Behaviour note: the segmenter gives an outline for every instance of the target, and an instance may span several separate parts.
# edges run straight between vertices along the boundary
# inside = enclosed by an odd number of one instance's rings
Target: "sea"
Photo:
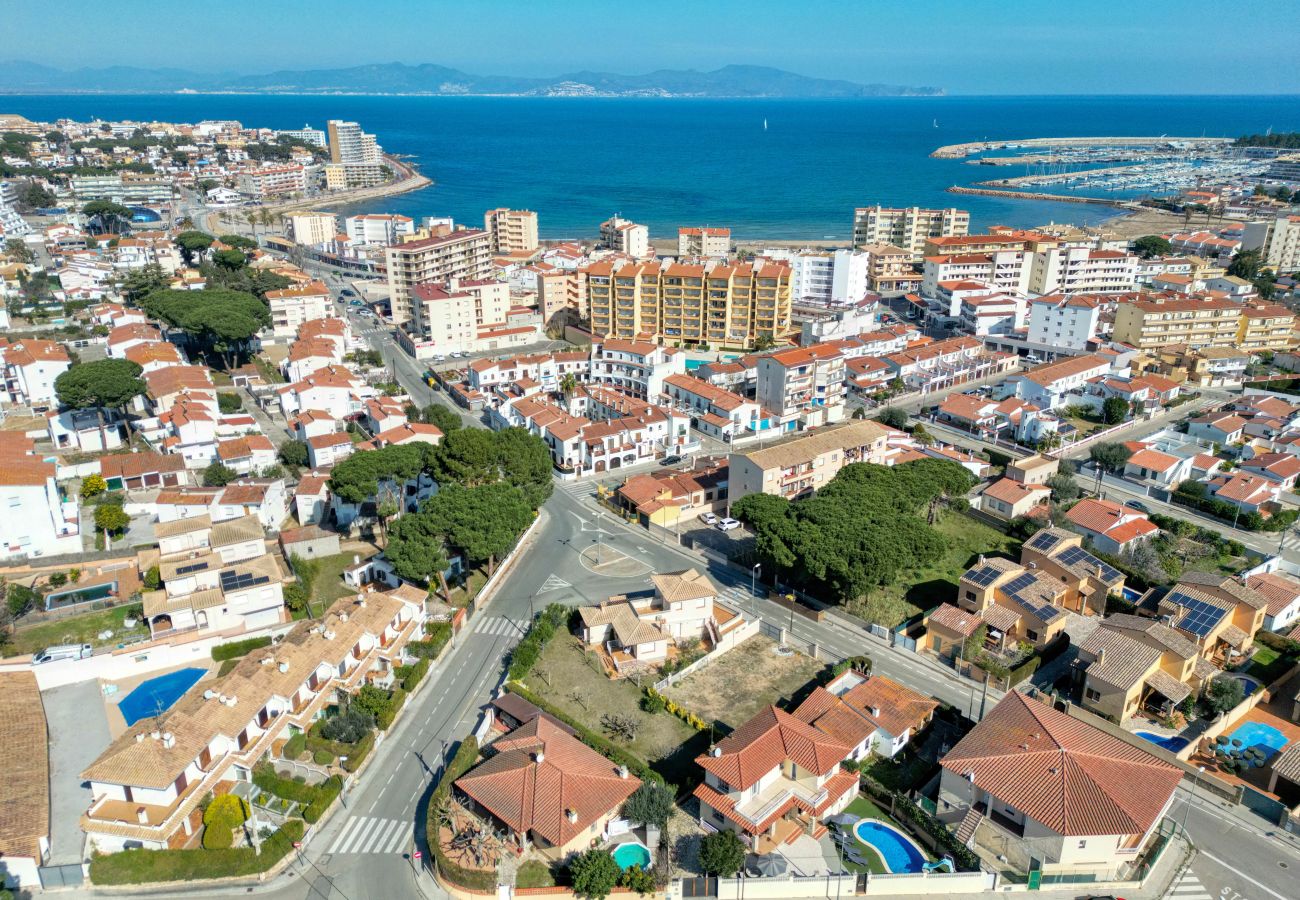
[[[393,212],[415,217],[452,215],[458,222],[477,223],[486,209],[502,206],[537,210],[542,238],[592,238],[600,222],[614,214],[648,225],[652,236],[671,236],[682,225],[729,226],[740,240],[848,240],[856,206],[958,206],[971,211],[973,231],[998,223],[1023,228],[1053,221],[1092,225],[1117,214],[1111,207],[953,195],[946,187],[1028,173],[1017,167],[994,168],[928,157],[938,146],[978,140],[1063,136],[1236,136],[1249,133],[1300,131],[1300,96],[962,96],[836,100],[746,100],[201,94],[97,95],[9,95],[0,97],[0,111],[42,120],[99,118],[195,122],[205,119],[235,119],[247,126],[279,128],[323,127],[329,118],[359,121],[388,152],[407,157],[435,183],[425,189],[346,208],[342,212]]]

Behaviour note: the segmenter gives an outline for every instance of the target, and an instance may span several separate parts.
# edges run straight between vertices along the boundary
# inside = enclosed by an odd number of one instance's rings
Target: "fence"
[[[726,635],[724,643],[718,645],[712,650],[689,665],[671,674],[653,685],[656,691],[666,690],[690,674],[708,665],[749,637],[760,632],[763,623],[761,619],[745,620],[743,625]]]

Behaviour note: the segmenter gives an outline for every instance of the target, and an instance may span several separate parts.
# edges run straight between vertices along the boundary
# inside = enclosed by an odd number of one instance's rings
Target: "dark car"
[[[1150,513],[1151,511],[1147,505],[1137,500],[1129,500],[1125,502],[1125,506],[1139,511],[1145,513]]]
[[[679,455],[670,455],[664,457],[661,461],[661,465],[668,466],[677,464],[683,461],[683,457]]]
[[[345,288],[340,291],[341,296],[349,297],[356,296],[356,292],[351,289]]]

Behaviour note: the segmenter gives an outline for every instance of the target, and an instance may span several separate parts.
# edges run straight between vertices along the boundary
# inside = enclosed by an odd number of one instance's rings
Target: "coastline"
[[[946,145],[937,148],[929,154],[931,158],[958,159],[990,150],[1018,147],[1112,147],[1141,146],[1159,143],[1183,143],[1199,146],[1217,146],[1233,142],[1233,138],[1219,137],[1179,137],[1163,135],[1158,137],[1150,136],[1144,137],[1122,136],[1100,137],[1074,137],[1007,139],[975,141]]]

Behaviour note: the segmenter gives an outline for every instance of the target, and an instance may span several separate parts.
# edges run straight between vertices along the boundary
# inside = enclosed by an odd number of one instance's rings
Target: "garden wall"
[[[857,880],[855,875],[833,876],[803,876],[787,875],[783,877],[751,878],[718,878],[717,883],[717,900],[780,900],[784,898],[831,898],[851,896],[855,893]]]
[[[655,691],[662,691],[672,686],[686,676],[706,666],[747,639],[759,633],[761,623],[760,619],[746,620],[744,624],[729,633],[721,644],[691,664],[654,684]]]
[[[997,883],[997,873],[981,872],[912,874],[871,874],[867,876],[865,895],[913,895],[932,894],[939,896],[967,893],[978,893],[994,890]]]
[[[1272,683],[1260,688],[1222,716],[1219,720],[1207,727],[1198,740],[1191,743],[1177,754],[1180,760],[1188,760],[1195,751],[1201,740],[1212,741],[1232,728],[1257,706],[1269,700],[1294,677],[1300,667],[1300,663],[1289,669]]]

